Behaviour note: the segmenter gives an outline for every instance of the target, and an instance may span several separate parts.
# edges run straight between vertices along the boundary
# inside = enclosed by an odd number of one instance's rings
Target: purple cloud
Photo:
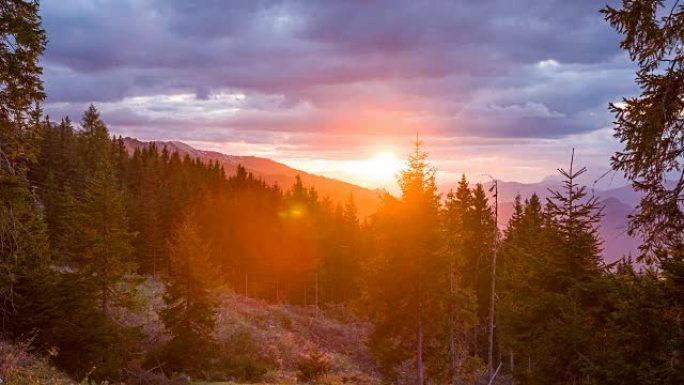
[[[607,103],[635,91],[632,81],[634,70],[618,47],[619,36],[602,20],[596,1],[528,0],[512,2],[480,1],[255,1],[212,1],[156,0],[90,1],[67,0],[42,3],[42,16],[50,41],[43,61],[48,98],[46,110],[54,116],[62,114],[78,115],[88,103],[95,102],[115,131],[143,137],[260,142],[278,137],[313,152],[317,144],[304,145],[294,138],[311,134],[355,138],[365,134],[404,138],[418,131],[434,136],[441,143],[460,138],[555,139],[590,133],[610,125]],[[240,100],[229,99],[240,94]]]

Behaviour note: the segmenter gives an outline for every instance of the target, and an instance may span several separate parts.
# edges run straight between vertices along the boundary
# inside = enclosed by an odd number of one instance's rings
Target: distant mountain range
[[[321,196],[329,196],[334,202],[345,202],[352,194],[362,217],[372,214],[380,205],[381,190],[373,190],[335,179],[304,172],[267,158],[229,155],[213,151],[200,150],[179,141],[162,141],[146,142],[127,137],[123,140],[129,153],[138,148],[146,148],[153,142],[160,150],[164,148],[171,152],[177,152],[182,156],[186,155],[206,161],[218,161],[230,176],[235,173],[238,165],[242,165],[256,176],[271,184],[277,184],[284,189],[288,189],[295,181],[296,175],[300,176],[305,185],[314,186]],[[639,241],[626,235],[628,215],[633,212],[641,196],[628,185],[606,190],[595,190],[594,194],[599,197],[601,203],[604,207],[604,215],[600,223],[600,234],[603,241],[603,251],[605,262],[612,262],[628,254],[636,255]],[[539,183],[499,182],[499,227],[504,229],[513,213],[513,201],[518,193],[524,199],[535,193],[544,201],[551,196],[550,190],[558,190],[561,186],[560,181],[547,178]],[[445,192],[454,187],[456,183],[437,187],[440,192]],[[485,184],[486,189],[491,186],[490,182]]]
[[[628,216],[633,212],[641,197],[639,193],[633,190],[631,186],[622,186],[617,188],[602,190],[594,189],[593,194],[598,197],[600,203],[603,207],[603,216],[600,222],[600,235],[603,242],[603,254],[605,262],[613,262],[629,254],[636,257],[640,241],[627,235]],[[515,196],[519,194],[523,200],[536,193],[544,204],[547,198],[552,196],[551,191],[561,190],[561,182],[548,178],[538,183],[526,183],[498,181],[499,203],[499,217],[498,224],[501,229],[505,228],[513,213]],[[445,192],[457,185],[453,183],[448,185],[441,185],[439,190]],[[493,182],[485,183],[485,188],[488,192]],[[586,190],[591,195],[591,185]]]

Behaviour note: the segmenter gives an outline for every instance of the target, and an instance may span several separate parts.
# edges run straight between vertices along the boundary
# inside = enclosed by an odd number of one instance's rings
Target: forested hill
[[[127,137],[123,139],[127,151],[132,154],[135,149],[142,149],[153,143],[161,150],[165,148],[171,153],[178,152],[181,157],[186,155],[207,162],[219,162],[228,176],[235,175],[238,165],[242,165],[256,177],[263,180],[269,185],[276,184],[282,188],[287,188],[295,183],[298,174],[305,185],[314,186],[321,196],[328,196],[333,202],[346,202],[352,194],[360,216],[364,217],[376,211],[379,205],[381,192],[377,190],[372,190],[339,180],[309,173],[295,169],[270,159],[252,156],[243,156],[229,155],[213,151],[200,150],[182,142],[176,141],[160,141],[146,142],[133,138]]]
[[[627,229],[630,215],[634,213],[641,195],[630,186],[622,186],[617,188],[602,190],[594,190],[593,194],[597,197],[602,208],[602,214],[598,229],[600,238],[602,242],[602,256],[605,262],[611,263],[627,255],[637,256],[640,240],[627,235]],[[498,181],[499,207],[498,227],[502,230],[506,228],[514,212],[514,204],[515,198],[518,194],[523,201],[535,194],[544,202],[552,196],[552,191],[558,191],[562,189],[561,181],[546,180],[536,183],[524,183],[508,181]],[[448,192],[456,183],[439,185],[439,191]],[[484,184],[486,191],[490,191],[493,182],[488,182]],[[493,194],[489,192],[489,199],[493,202]]]
[[[148,148],[153,142],[160,151],[165,148],[171,153],[177,152],[181,157],[186,155],[207,162],[219,162],[228,176],[235,175],[238,165],[242,165],[256,177],[270,184],[275,184],[286,189],[295,183],[296,175],[300,176],[304,184],[315,187],[321,196],[329,196],[334,202],[346,202],[352,193],[360,216],[365,217],[376,211],[379,206],[381,192],[364,188],[350,183],[305,172],[267,158],[252,156],[236,156],[213,151],[200,150],[180,141],[142,141],[135,138],[126,137],[122,140],[130,155],[137,149]],[[633,210],[638,199],[630,186],[607,190],[601,190],[596,192],[604,208],[599,230],[602,241],[602,254],[606,262],[613,262],[628,254],[637,255],[639,240],[632,238],[626,234],[628,216]],[[513,203],[515,196],[519,194],[523,200],[535,194],[544,199],[552,194],[549,192],[561,189],[561,182],[545,181],[537,183],[524,183],[499,181],[499,229],[505,229],[513,213]],[[456,183],[439,185],[438,189],[444,197],[450,188],[455,187]],[[491,186],[491,181],[484,184],[487,191]]]

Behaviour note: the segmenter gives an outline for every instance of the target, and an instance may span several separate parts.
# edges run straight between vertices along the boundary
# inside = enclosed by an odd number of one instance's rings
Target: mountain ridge
[[[587,187],[587,195],[594,194],[597,198],[603,214],[599,222],[599,235],[602,241],[602,254],[605,262],[612,263],[627,255],[638,256],[639,239],[631,237],[626,233],[629,221],[628,216],[633,213],[642,195],[634,190],[628,185],[604,190]],[[498,227],[503,230],[507,225],[513,213],[514,207],[513,203],[517,194],[523,201],[536,193],[544,204],[547,198],[552,196],[552,191],[562,191],[562,182],[548,177],[537,183],[525,183],[509,181],[498,181],[499,205]],[[490,181],[483,184],[491,199],[494,193],[488,191],[494,181]],[[447,185],[439,185],[443,190]]]
[[[165,148],[169,152],[177,152],[182,156],[186,155],[205,161],[218,161],[224,168],[227,176],[235,175],[238,165],[242,165],[248,172],[270,184],[276,184],[283,189],[287,189],[294,184],[298,175],[306,186],[314,186],[321,196],[327,196],[335,202],[344,203],[352,196],[361,217],[365,217],[373,213],[380,204],[381,190],[372,190],[344,181],[310,173],[296,169],[271,159],[252,156],[242,156],[225,154],[220,152],[197,149],[183,142],[175,141],[142,141],[135,138],[125,137],[123,141],[127,151],[131,153],[137,148],[145,148],[153,144],[161,150]]]
[[[169,152],[177,152],[182,156],[186,155],[206,161],[217,161],[224,167],[227,176],[233,175],[240,164],[259,178],[270,184],[276,184],[285,190],[294,183],[298,174],[301,178],[304,184],[315,187],[321,196],[329,196],[331,200],[341,203],[346,202],[352,194],[361,217],[366,217],[372,214],[380,205],[382,190],[372,190],[340,180],[310,173],[296,169],[271,159],[254,156],[245,156],[231,155],[218,152],[198,149],[179,141],[144,141],[127,137],[123,139],[127,151],[132,152],[137,148],[142,148],[154,144],[160,149],[166,148]],[[606,262],[613,262],[626,255],[637,255],[639,240],[626,235],[628,216],[633,210],[640,196],[629,185],[615,188],[594,191],[604,209],[604,214],[600,221],[600,236],[603,241],[603,255]],[[513,213],[513,201],[519,193],[523,200],[536,193],[543,202],[552,195],[550,190],[561,189],[561,181],[550,178],[546,178],[536,183],[524,183],[512,181],[499,181],[499,212],[498,225],[500,229],[504,229]],[[455,183],[438,185],[438,191],[444,193],[450,188],[455,188]],[[486,192],[493,182],[489,181],[484,183]]]

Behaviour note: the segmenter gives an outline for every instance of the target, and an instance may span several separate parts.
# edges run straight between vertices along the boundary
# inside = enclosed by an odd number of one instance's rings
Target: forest
[[[364,328],[363,348],[369,351],[367,379],[335,376],[334,351],[319,349],[296,358],[294,382],[326,384],[359,383],[418,384],[683,384],[684,376],[684,132],[682,116],[684,85],[684,7],[677,5],[662,18],[663,1],[625,0],[620,8],[604,7],[601,15],[622,36],[621,46],[639,67],[636,79],[642,95],[611,105],[616,138],[624,148],[612,156],[612,167],[626,176],[643,196],[628,231],[643,240],[639,255],[605,264],[598,226],[602,204],[579,180],[587,171],[573,152],[558,170],[563,187],[544,200],[536,195],[516,197],[512,219],[502,227],[497,224],[497,191],[463,177],[445,194],[439,194],[428,148],[418,137],[396,180],[401,194],[382,193],[378,210],[369,216],[359,215],[353,194],[345,201],[335,201],[298,179],[291,187],[267,183],[240,165],[232,174],[217,162],[208,162],[155,145],[132,149],[111,131],[93,103],[78,118],[46,116],[40,106],[45,98],[40,57],[49,42],[40,19],[37,0],[0,0],[0,341],[0,384],[76,383],[179,384],[194,381],[236,381],[240,383],[289,383],[271,376],[282,364],[265,361],[250,346],[254,337],[237,335],[228,344],[219,332],[233,310],[224,306],[227,294],[256,305],[310,312],[312,322],[324,322],[336,310]],[[48,375],[33,367],[26,375],[17,368],[30,359],[46,363]],[[152,322],[162,331],[149,332]]]

